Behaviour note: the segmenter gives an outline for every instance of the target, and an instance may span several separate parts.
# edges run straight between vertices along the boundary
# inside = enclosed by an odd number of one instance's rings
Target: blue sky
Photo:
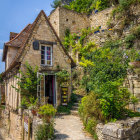
[[[1,57],[2,59],[3,45],[5,41],[6,43],[9,39],[9,33],[11,32],[15,32],[19,33],[26,25],[33,22],[37,16],[40,11],[41,10],[43,9],[47,15],[47,17],[50,13],[52,9],[51,4],[54,1],[52,0],[0,0],[0,73],[4,71],[4,65],[6,64],[2,63]]]

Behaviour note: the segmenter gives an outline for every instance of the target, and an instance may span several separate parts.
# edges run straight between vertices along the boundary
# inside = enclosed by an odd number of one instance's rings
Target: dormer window
[[[41,46],[41,65],[48,66],[52,66],[52,47],[50,46]]]

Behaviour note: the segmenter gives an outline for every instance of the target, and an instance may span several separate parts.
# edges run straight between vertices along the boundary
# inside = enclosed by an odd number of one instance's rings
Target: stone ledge
[[[109,123],[104,125],[98,124],[96,128],[96,130],[99,140],[139,140],[140,138],[140,117],[136,117],[134,118],[130,118],[126,120],[118,121],[114,123]]]

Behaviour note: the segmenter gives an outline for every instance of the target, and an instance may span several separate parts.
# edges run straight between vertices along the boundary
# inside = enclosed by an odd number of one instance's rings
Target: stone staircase
[[[71,110],[71,115],[79,116],[78,115],[78,110],[80,101],[81,103],[81,99],[82,97],[78,95],[77,96],[77,102],[75,102]]]

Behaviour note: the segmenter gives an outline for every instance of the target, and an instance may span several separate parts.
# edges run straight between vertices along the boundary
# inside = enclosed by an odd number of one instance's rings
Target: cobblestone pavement
[[[92,138],[85,133],[84,133],[83,129],[83,125],[78,116],[70,115],[66,115],[62,116],[57,116],[55,119],[55,140],[93,140]]]

